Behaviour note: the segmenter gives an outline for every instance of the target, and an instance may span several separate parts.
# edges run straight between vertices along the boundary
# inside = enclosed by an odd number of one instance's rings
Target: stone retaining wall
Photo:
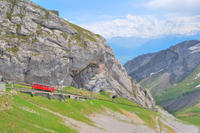
[[[4,82],[0,82],[0,91],[4,91],[3,92],[6,90],[5,83]]]

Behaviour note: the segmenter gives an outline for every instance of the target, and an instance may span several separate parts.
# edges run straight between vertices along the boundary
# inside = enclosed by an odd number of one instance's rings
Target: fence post
[[[9,88],[15,90],[15,88],[14,84],[15,84],[13,80],[11,83],[11,88]]]

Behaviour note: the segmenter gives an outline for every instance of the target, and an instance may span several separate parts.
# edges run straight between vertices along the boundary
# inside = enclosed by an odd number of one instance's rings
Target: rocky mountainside
[[[58,88],[64,86],[74,86],[78,88],[82,88],[94,91],[95,92],[106,91],[111,92],[113,96],[122,96],[138,103],[146,107],[152,108],[154,106],[154,102],[149,92],[141,87],[128,77],[127,72],[118,60],[116,60],[112,49],[107,44],[104,38],[73,24],[68,22],[58,16],[59,12],[47,10],[27,0],[0,0],[0,74],[3,78],[4,81],[23,81],[29,83],[36,82],[46,84],[56,85]]]
[[[188,80],[183,82],[192,81],[186,85],[182,83],[178,84],[180,82],[190,75],[193,72],[197,69],[200,64],[200,41],[196,40],[192,40],[190,41],[186,41],[171,47],[168,49],[159,52],[153,53],[148,54],[140,56],[126,63],[125,67],[129,75],[134,78],[139,82],[145,87],[150,89],[157,102],[170,111],[173,111],[176,106],[176,110],[180,109],[187,105],[187,106],[192,104],[199,99],[191,98],[192,94],[196,87],[198,78],[194,80]],[[179,107],[178,104],[181,100],[183,104],[179,104]],[[194,73],[196,74],[192,76],[198,75],[198,73]],[[195,91],[194,94],[198,94]],[[190,101],[188,96],[190,95]],[[170,103],[169,100],[173,100]]]
[[[161,105],[166,109],[169,111],[174,112],[190,107],[194,105],[200,101],[200,66],[199,66],[190,74],[183,80],[174,85],[170,87],[165,89],[164,91],[165,92],[155,96],[157,103]],[[195,116],[194,113],[193,116]]]
[[[125,65],[125,67],[129,75],[130,75],[138,81],[140,81],[146,78],[159,73],[166,73],[166,77],[170,77],[166,79],[168,79],[168,84],[166,84],[162,87],[164,88],[168,87],[172,84],[176,83],[184,78],[190,73],[200,64],[200,60],[198,60],[200,56],[200,41],[194,40],[190,41],[186,41],[171,47],[169,49],[154,53],[147,54],[137,57],[130,61],[128,61]]]

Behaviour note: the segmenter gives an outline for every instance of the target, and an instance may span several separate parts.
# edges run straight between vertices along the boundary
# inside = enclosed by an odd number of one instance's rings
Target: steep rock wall
[[[72,85],[78,88],[82,88],[98,92],[103,90],[111,92],[115,95],[124,97],[134,101],[143,106],[150,108],[154,107],[154,101],[149,92],[138,85],[131,79],[128,76],[120,62],[115,59],[113,51],[107,44],[104,38],[73,24],[68,22],[64,19],[60,18],[57,13],[45,9],[27,0],[0,0],[0,7],[1,10],[0,15],[0,73],[4,80],[24,81],[29,83],[36,82],[60,86],[68,86]]]

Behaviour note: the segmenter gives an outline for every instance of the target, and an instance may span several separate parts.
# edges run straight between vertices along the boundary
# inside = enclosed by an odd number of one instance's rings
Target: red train
[[[55,90],[54,86],[44,85],[36,83],[33,83],[32,86],[33,89],[41,90],[50,92],[54,92]]]

